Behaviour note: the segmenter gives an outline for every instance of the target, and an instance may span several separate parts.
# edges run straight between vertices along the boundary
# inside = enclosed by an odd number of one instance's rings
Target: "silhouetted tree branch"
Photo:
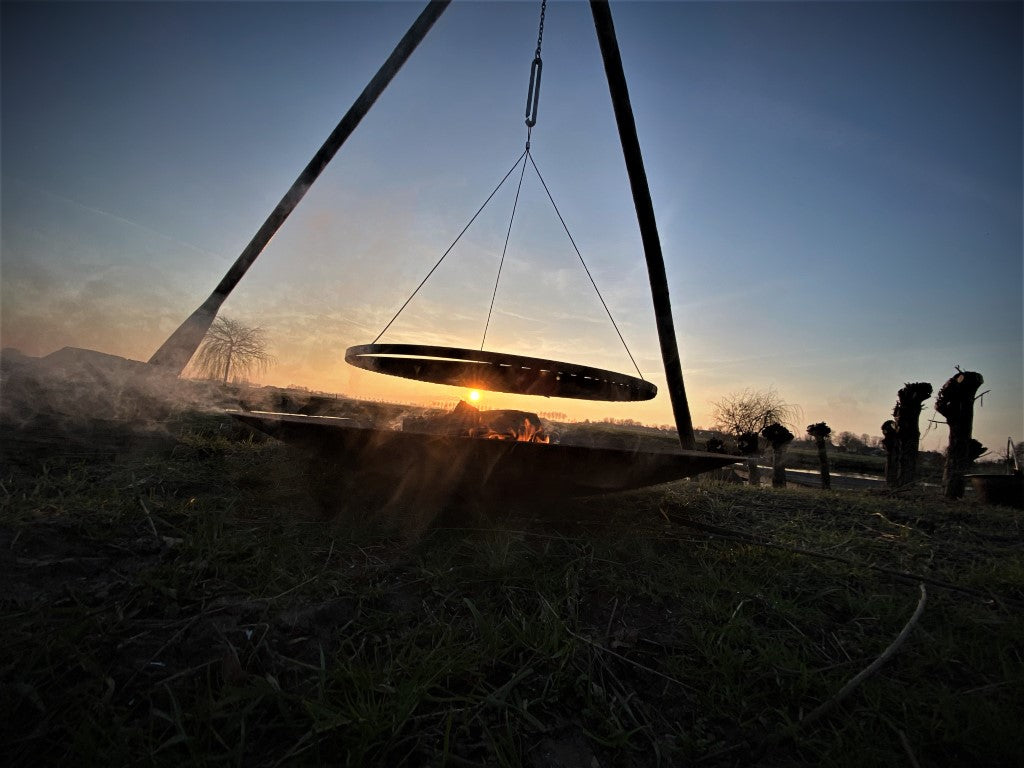
[[[273,362],[273,358],[267,351],[267,344],[264,330],[257,326],[248,326],[226,317],[218,317],[208,330],[192,364],[197,372],[210,378],[219,380],[226,383],[231,375],[248,374],[265,370]]]

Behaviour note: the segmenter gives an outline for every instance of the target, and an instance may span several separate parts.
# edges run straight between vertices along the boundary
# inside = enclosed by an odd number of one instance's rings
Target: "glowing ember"
[[[479,428],[470,430],[469,436],[489,439],[515,440],[522,442],[549,443],[550,439],[545,433],[542,425],[531,423],[530,418],[523,418],[521,423],[509,422],[501,432],[497,431],[490,426],[485,424]]]
[[[461,401],[451,413],[430,417],[405,419],[403,423],[403,431],[437,434],[485,439],[507,440],[548,444],[550,440],[538,416],[528,412],[512,410],[481,411],[465,401]]]

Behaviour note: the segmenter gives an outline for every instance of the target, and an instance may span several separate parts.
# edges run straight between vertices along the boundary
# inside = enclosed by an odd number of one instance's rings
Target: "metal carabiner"
[[[532,62],[526,106],[525,123],[528,127],[532,128],[537,123],[537,115],[542,67],[542,62],[541,58],[538,54]]]

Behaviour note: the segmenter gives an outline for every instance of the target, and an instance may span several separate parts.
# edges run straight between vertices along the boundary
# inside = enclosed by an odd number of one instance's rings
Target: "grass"
[[[468,527],[433,528],[415,538],[385,527],[322,519],[301,455],[273,441],[258,440],[219,417],[187,416],[172,424],[162,449],[117,455],[5,456],[0,497],[0,561],[4,570],[0,662],[0,754],[8,765],[562,765],[567,766],[744,765],[759,757],[767,765],[1016,765],[1024,692],[1024,553],[1020,514],[1011,510],[945,501],[919,491],[900,495],[760,489],[698,481],[515,514],[499,509]],[[898,653],[827,718],[772,741],[831,696],[893,642],[920,597],[916,580],[893,572],[924,576],[929,596],[923,615]]]

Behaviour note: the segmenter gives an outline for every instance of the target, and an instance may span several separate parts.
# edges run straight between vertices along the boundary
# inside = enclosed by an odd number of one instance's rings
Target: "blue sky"
[[[876,435],[904,381],[926,380],[938,387],[958,365],[982,372],[991,391],[976,415],[976,435],[994,449],[1009,435],[1024,440],[1022,337],[1022,16],[1020,3],[618,3],[612,7],[663,244],[686,380],[696,424],[710,425],[710,403],[730,390],[774,387],[812,422],[826,419],[835,429]],[[74,344],[145,360],[210,291],[418,14],[419,3],[9,3],[2,12],[2,239],[0,329],[3,344],[36,355]],[[223,314],[266,327],[278,362],[263,380],[370,397],[436,400],[459,391],[368,374],[343,363],[344,348],[372,340],[523,150],[526,84],[536,39],[539,4],[455,1],[228,300]],[[545,29],[544,74],[533,155],[646,377],[663,385],[642,249],[588,5],[550,1]],[[488,348],[622,370],[631,367],[538,183],[528,171],[488,338]],[[515,189],[507,184],[383,340],[478,346]],[[667,393],[649,403],[604,405],[486,395],[489,405],[671,422]],[[925,436],[926,448],[944,443],[942,427]]]

